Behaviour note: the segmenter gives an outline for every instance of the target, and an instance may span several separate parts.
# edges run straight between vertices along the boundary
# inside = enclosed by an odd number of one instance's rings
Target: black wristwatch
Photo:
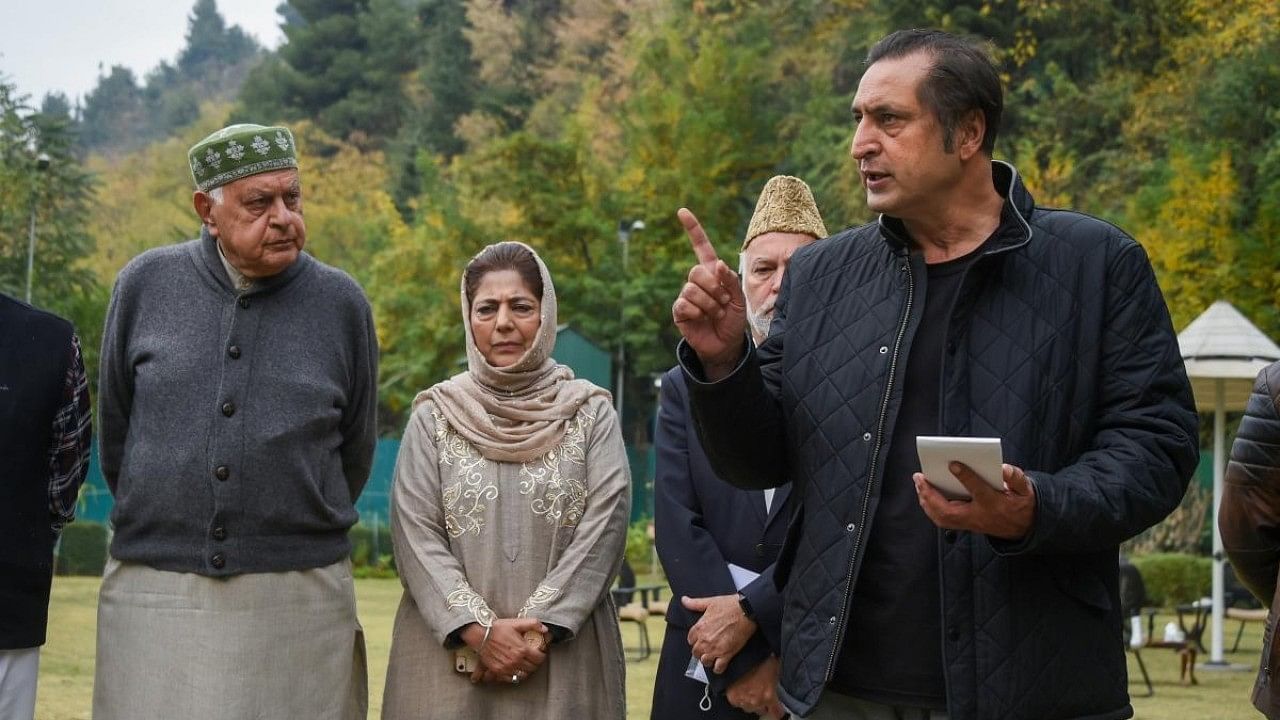
[[[746,618],[754,621],[755,617],[755,613],[749,600],[745,594],[739,592],[738,597],[739,605]]]

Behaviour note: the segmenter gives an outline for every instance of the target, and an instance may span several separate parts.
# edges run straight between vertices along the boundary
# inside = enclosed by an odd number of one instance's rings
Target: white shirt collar
[[[234,288],[238,291],[243,291],[248,289],[253,286],[253,281],[247,277],[231,264],[223,252],[220,245],[215,238],[215,244],[217,247],[219,256],[228,277]]]

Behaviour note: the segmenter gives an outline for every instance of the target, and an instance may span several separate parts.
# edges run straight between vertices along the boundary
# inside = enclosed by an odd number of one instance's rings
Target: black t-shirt
[[[874,702],[946,710],[937,528],[920,508],[911,475],[920,470],[915,437],[939,434],[940,374],[950,315],[966,268],[980,255],[980,249],[956,259],[927,266],[923,314],[909,351],[902,388],[902,402],[888,447],[879,502],[868,538],[858,581],[852,595],[844,643],[830,687],[834,691]]]

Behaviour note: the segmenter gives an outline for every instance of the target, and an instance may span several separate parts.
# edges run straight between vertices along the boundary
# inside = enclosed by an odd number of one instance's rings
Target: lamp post
[[[31,304],[36,231],[37,196],[37,178],[33,175],[31,207],[29,225],[29,241],[27,263],[26,292],[26,303]],[[41,152],[36,159],[36,169],[42,173],[48,169],[51,161],[48,154]]]
[[[645,229],[645,223],[641,220],[620,219],[618,225],[618,240],[621,252],[621,275],[622,281],[619,291],[619,335],[617,351],[617,373],[615,403],[615,409],[621,424],[623,414],[624,392],[626,360],[625,347],[625,317],[627,272],[629,241],[632,233]]]

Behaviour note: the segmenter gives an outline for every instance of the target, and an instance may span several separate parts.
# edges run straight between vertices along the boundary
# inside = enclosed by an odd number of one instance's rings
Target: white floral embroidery
[[[222,161],[221,154],[215,151],[210,147],[207,151],[205,158],[206,163],[213,166],[215,169],[219,169]]]
[[[270,150],[270,143],[259,135],[256,135],[250,146],[260,155],[266,155]]]
[[[194,173],[198,176],[203,176],[205,173],[205,168],[200,162],[198,158],[192,158],[191,162],[191,166]]]
[[[284,135],[282,131],[276,131],[275,141],[276,145],[283,151],[287,151],[290,146],[290,140]]]
[[[561,592],[558,588],[551,587],[547,585],[540,584],[533,593],[526,601],[518,613],[517,617],[525,617],[532,611],[538,607],[546,605],[560,596]]]
[[[470,611],[477,623],[484,627],[490,627],[495,617],[483,597],[476,593],[464,579],[459,579],[454,590],[446,597],[447,608],[451,609],[459,607],[465,608]]]
[[[575,528],[585,511],[587,488],[578,473],[564,473],[562,465],[566,462],[576,465],[579,470],[585,467],[585,455],[586,433],[596,418],[584,406],[569,423],[564,439],[558,446],[536,460],[522,464],[520,474],[522,478],[519,488],[522,495],[533,496],[530,505],[533,512],[546,518],[549,524]]]
[[[445,512],[446,529],[450,537],[459,537],[465,534],[480,535],[485,525],[484,515],[487,505],[485,501],[495,499],[498,495],[498,486],[485,480],[483,469],[486,464],[485,459],[475,451],[470,443],[458,435],[439,412],[433,411],[436,430],[436,440],[439,462],[443,471],[445,466],[455,467],[453,478],[443,478],[442,501]]]
[[[226,148],[226,155],[234,161],[238,161],[245,155],[245,148],[233,139],[228,144]]]

